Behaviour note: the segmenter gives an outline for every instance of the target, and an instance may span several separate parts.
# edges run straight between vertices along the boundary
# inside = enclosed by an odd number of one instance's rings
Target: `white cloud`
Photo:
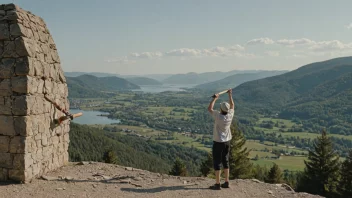
[[[269,55],[267,56],[277,57],[281,54],[277,51],[266,51],[265,54]]]
[[[183,48],[179,49],[175,49],[165,53],[165,55],[170,56],[187,56],[185,57],[194,56],[199,56],[201,55],[201,51],[197,49]]]
[[[274,44],[274,41],[272,39],[268,38],[255,38],[257,39],[253,39],[247,42],[247,45],[251,45],[262,44]]]
[[[307,56],[300,54],[293,54],[286,57],[291,58],[289,57],[297,58],[303,58]]]
[[[321,56],[339,53],[352,53],[352,43],[344,43],[338,40],[316,41],[307,38],[289,39],[282,39],[274,41],[272,38],[257,38],[249,41],[246,43],[251,45],[258,44],[263,44],[270,45],[267,50],[257,53],[263,53],[268,56],[275,57],[282,56],[288,52],[290,57],[301,58],[299,57],[309,56],[306,54],[310,54],[313,56]],[[146,59],[149,60],[156,60],[171,57],[178,57],[182,60],[186,60],[190,58],[217,57],[227,57],[252,58],[258,57],[260,56],[247,51],[242,45],[236,44],[238,45],[222,46],[218,46],[210,48],[199,49],[193,48],[180,48],[162,52],[163,51],[131,53],[127,56],[105,60],[107,62],[116,62],[122,64],[129,64],[134,63],[138,60]],[[269,49],[272,45],[273,49]]]
[[[352,23],[350,23],[351,24],[344,26],[348,29],[352,29]]]
[[[325,41],[317,42],[308,49],[310,49],[314,51],[328,51],[351,50],[352,48],[352,43],[342,43],[341,41],[337,40],[332,40],[330,41]]]
[[[126,56],[123,57],[114,58],[110,59],[106,59],[105,62],[111,63],[116,62],[114,63],[125,64],[131,64],[137,62],[133,60],[129,60]]]
[[[125,57],[117,58],[106,60],[106,62],[117,62],[122,63],[134,61],[134,62],[139,59],[160,59],[164,57],[179,57],[182,59],[184,59],[188,57],[241,57],[250,58],[255,56],[251,54],[244,53],[245,49],[243,46],[239,45],[232,45],[234,46],[229,46],[225,47],[221,46],[217,46],[212,48],[201,49],[183,48],[175,49],[165,52],[161,52],[159,51],[155,52],[151,52],[131,53],[129,56]]]
[[[140,58],[155,59],[162,57],[164,55],[160,52],[144,52],[140,53],[131,53],[131,55],[130,56],[134,58]]]
[[[313,41],[309,39],[305,38],[300,38],[302,39],[285,39],[277,40],[276,43],[282,45],[290,47],[293,47],[297,45],[310,45],[315,44],[315,41]]]
[[[187,48],[175,49],[165,53],[165,55],[170,56],[174,56],[193,57],[215,57],[234,56],[241,56],[243,51],[245,50],[243,46],[239,45],[236,45],[228,47],[223,47],[219,46],[207,49],[193,49]]]

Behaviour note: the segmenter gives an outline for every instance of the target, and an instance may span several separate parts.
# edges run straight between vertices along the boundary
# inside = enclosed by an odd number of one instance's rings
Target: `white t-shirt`
[[[231,140],[232,138],[231,130],[230,128],[234,115],[234,109],[230,109],[226,115],[222,115],[219,111],[213,111],[212,115],[215,121],[214,125],[213,134],[213,140],[217,142],[226,142]]]

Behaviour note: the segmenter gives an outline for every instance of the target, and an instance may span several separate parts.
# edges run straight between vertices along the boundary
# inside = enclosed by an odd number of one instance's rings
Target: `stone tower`
[[[0,181],[12,180],[25,183],[50,171],[58,168],[68,162],[69,128],[69,120],[58,126],[53,125],[55,119],[65,114],[57,110],[44,96],[54,101],[60,106],[69,110],[68,93],[66,81],[61,67],[57,49],[52,37],[49,32],[44,21],[39,17],[12,4],[0,5]]]

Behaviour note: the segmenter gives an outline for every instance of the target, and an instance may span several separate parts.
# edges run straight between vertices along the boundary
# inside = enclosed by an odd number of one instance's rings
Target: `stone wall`
[[[57,102],[57,104],[69,110],[68,91],[65,77],[60,65],[60,61],[56,47],[52,37],[49,32],[44,21],[39,17],[12,4],[0,5],[0,181],[9,180],[26,182],[47,172],[56,169],[68,162],[69,128],[69,120],[58,126],[53,126],[53,120],[64,114],[56,109],[53,105],[44,98],[44,95]]]

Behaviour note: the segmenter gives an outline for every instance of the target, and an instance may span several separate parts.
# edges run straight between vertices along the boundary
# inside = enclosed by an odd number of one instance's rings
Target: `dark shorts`
[[[226,142],[215,142],[214,140],[213,145],[212,153],[213,157],[213,161],[214,169],[216,170],[220,170],[221,168],[221,163],[224,169],[228,169],[229,167],[229,163],[230,145],[230,141]]]

